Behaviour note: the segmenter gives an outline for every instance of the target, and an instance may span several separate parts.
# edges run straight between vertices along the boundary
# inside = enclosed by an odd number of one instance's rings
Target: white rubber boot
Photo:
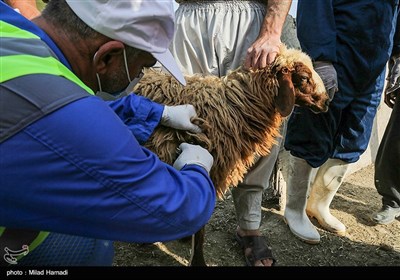
[[[285,220],[293,234],[304,242],[311,244],[316,244],[320,242],[320,236],[318,232],[307,216],[306,211],[307,194],[310,183],[310,179],[312,168],[305,160],[289,155],[289,162],[287,186],[286,198],[286,205],[284,214]]]
[[[307,209],[306,211],[309,216],[316,218],[321,227],[340,236],[344,236],[346,231],[346,226],[330,213],[329,207],[336,193],[343,181],[345,175],[348,168],[349,164],[339,159],[328,159],[319,169],[317,173],[313,184],[311,190],[307,205]]]

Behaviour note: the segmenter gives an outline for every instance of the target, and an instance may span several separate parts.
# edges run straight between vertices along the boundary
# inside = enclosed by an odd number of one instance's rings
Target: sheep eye
[[[302,76],[301,78],[301,82],[308,82],[308,77],[306,76]]]

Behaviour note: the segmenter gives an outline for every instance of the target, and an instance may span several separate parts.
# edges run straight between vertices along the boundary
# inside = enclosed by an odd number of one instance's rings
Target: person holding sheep
[[[298,35],[303,51],[309,54],[314,61],[315,70],[319,73],[332,99],[327,112],[316,115],[301,108],[296,108],[289,119],[285,144],[285,148],[290,151],[287,186],[287,200],[284,216],[292,233],[303,241],[312,244],[320,243],[320,235],[308,217],[314,217],[323,229],[342,236],[346,234],[346,226],[330,213],[330,205],[343,180],[349,165],[359,160],[360,156],[367,148],[371,134],[373,122],[380,102],[385,78],[385,67],[392,49],[395,23],[398,14],[399,0],[377,1],[373,0],[345,1],[341,0],[313,1],[300,0],[298,3],[297,20]],[[311,181],[311,175],[314,168],[318,168],[315,178]]]
[[[274,61],[278,53],[282,41],[290,48],[301,48],[296,36],[295,25],[293,19],[288,13],[292,0],[238,1],[206,1],[176,0],[179,4],[176,14],[177,30],[170,49],[182,71],[187,74],[201,73],[221,76],[243,64],[248,68],[263,68]],[[235,236],[237,240],[242,247],[247,265],[252,266],[271,266],[275,261],[267,241],[260,231],[262,213],[261,206],[263,190],[268,187],[270,177],[279,153],[282,138],[278,137],[272,149],[269,156],[260,158],[239,185],[232,188],[232,195],[235,207],[238,226]],[[281,134],[284,134],[284,124],[281,128]]]
[[[0,104],[4,104],[0,118],[0,193],[0,237],[1,265],[78,266],[112,265],[113,259],[113,240],[144,243],[173,240],[193,234],[205,225],[214,210],[216,193],[208,172],[213,164],[213,158],[207,150],[199,146],[186,143],[180,145],[179,155],[172,166],[163,162],[154,154],[139,144],[146,141],[158,125],[199,133],[201,129],[190,120],[197,115],[192,105],[165,106],[133,94],[114,101],[105,102],[93,94],[99,90],[118,95],[130,83],[134,83],[144,67],[151,67],[158,60],[180,83],[185,84],[185,80],[168,49],[174,33],[174,13],[172,1],[142,1],[94,0],[88,1],[50,0],[40,16],[30,21],[0,1],[0,26],[1,32],[0,63],[5,71],[0,72]]]
[[[394,221],[396,217],[400,217],[400,171],[399,173],[400,160],[400,96],[400,12],[397,17],[397,25],[392,53],[389,62],[389,71],[387,79],[387,85],[385,89],[385,104],[393,109],[391,116],[378,150],[375,165],[375,186],[378,192],[382,197],[382,207],[378,212],[373,215],[372,220],[378,224],[388,224]]]

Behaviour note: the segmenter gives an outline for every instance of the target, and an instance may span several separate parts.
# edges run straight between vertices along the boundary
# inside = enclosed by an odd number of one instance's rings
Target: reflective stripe
[[[2,38],[10,37],[15,38],[31,38],[40,39],[40,37],[30,32],[19,28],[4,21],[0,20],[0,33]]]
[[[24,245],[28,245],[29,246],[38,235],[39,233],[38,231],[28,230],[13,229],[7,228],[3,228],[3,231],[1,236],[0,237],[0,249],[3,253],[4,252],[4,248],[7,248],[11,250],[16,251],[22,249],[23,244]]]
[[[0,56],[0,65],[4,70],[0,71],[0,81],[1,83],[9,80],[13,78],[31,74],[46,74],[62,76],[73,82],[77,84],[89,93],[94,95],[94,92],[88,87],[74,74],[66,67],[57,60],[52,57],[43,58],[29,55],[16,55],[12,56]]]
[[[34,34],[16,27],[3,21],[0,21],[0,33],[2,38],[2,42],[0,46],[0,63],[1,67],[0,76],[0,82],[4,82],[13,78],[31,74],[48,74],[62,76],[77,84],[90,94],[94,95],[94,92],[88,87],[73,73],[57,59],[53,57],[54,53],[49,48],[39,37]],[[21,45],[16,46],[15,42],[21,42]],[[48,50],[47,56],[45,50]]]
[[[8,228],[1,227],[0,229],[1,233],[0,238],[0,250],[3,254],[10,255],[17,260],[20,259],[33,250],[48,236],[49,232],[41,232],[33,230],[12,229]],[[8,265],[11,264],[4,261],[8,258],[5,258],[1,255],[0,265]],[[28,246],[28,250],[25,250],[25,246]]]
[[[30,252],[32,251],[43,242],[50,233],[49,232],[41,231],[37,234],[37,236],[32,242],[29,246],[29,250]],[[22,256],[21,256],[16,259],[18,259],[22,258]]]
[[[26,50],[29,50],[29,54],[40,57],[47,57],[51,56],[57,58],[55,54],[48,45],[41,41],[40,40],[41,44],[38,44],[38,40],[29,38],[30,39],[20,38],[8,38],[10,37],[4,38],[2,36],[1,41],[0,55],[3,56],[26,54]]]
[[[28,245],[30,249],[37,246],[48,234],[48,232],[41,232],[34,230],[26,230],[6,228],[3,227],[3,231],[0,237],[0,248],[4,248],[7,247],[12,250],[20,250],[23,245]]]

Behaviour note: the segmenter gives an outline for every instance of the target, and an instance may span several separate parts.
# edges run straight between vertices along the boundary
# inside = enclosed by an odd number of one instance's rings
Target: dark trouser
[[[379,147],[375,165],[375,186],[378,192],[382,197],[382,203],[391,207],[400,207],[400,91],[399,91],[390,119]]]
[[[315,168],[319,167],[323,164],[330,158],[336,158],[348,163],[357,162],[368,146],[372,131],[373,123],[380,102],[384,84],[385,74],[385,70],[374,80],[367,82],[362,86],[356,86],[349,81],[346,76],[346,68],[338,64],[335,66],[338,76],[340,88],[329,105],[329,109],[326,113],[315,114],[307,108],[300,107],[296,107],[289,119],[287,129],[285,140],[285,147],[293,156],[301,158],[307,161],[309,165]]]

